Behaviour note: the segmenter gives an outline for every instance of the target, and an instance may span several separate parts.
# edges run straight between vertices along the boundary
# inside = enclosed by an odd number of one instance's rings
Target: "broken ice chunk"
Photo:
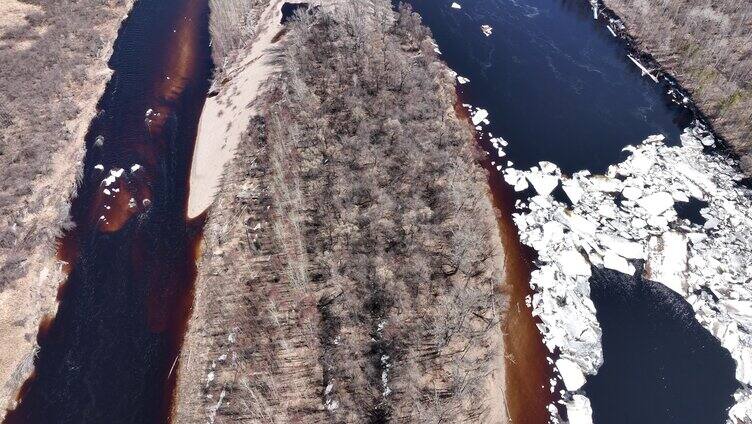
[[[492,33],[492,29],[494,29],[490,26],[485,24],[481,26],[481,30],[486,37],[489,37]]]
[[[478,125],[485,120],[488,116],[488,111],[484,109],[480,108],[478,108],[474,114],[472,116],[472,121],[473,125],[477,126]]]
[[[656,134],[658,135],[652,135],[646,138],[644,141],[645,144],[652,143],[663,142],[661,141],[665,140],[665,136],[661,134]]]
[[[605,234],[598,234],[598,240],[600,244],[611,252],[618,254],[618,255],[627,259],[645,259],[645,252],[642,244],[640,243],[630,241],[617,235]]]
[[[631,200],[635,200],[639,199],[642,195],[642,191],[640,188],[629,186],[630,187],[626,187],[622,190],[622,194],[626,199]]]
[[[589,277],[591,274],[591,267],[587,260],[576,250],[567,250],[559,255],[556,261],[559,268],[562,273],[569,276],[584,276]]]
[[[458,79],[459,84],[463,85],[471,81],[467,78],[462,76],[457,76],[457,81]]]
[[[589,400],[586,396],[578,394],[574,394],[571,401],[566,402],[567,415],[570,424],[592,424],[592,411]]]
[[[526,174],[528,181],[532,184],[536,191],[542,196],[549,196],[558,185],[559,181],[559,177],[552,175],[543,174],[538,172],[532,172]]]
[[[451,4],[451,8],[456,9],[461,9],[461,5],[455,2],[454,2]]]
[[[570,391],[575,391],[582,387],[586,383],[585,377],[577,364],[569,359],[561,358],[556,361],[556,366],[563,379],[566,389]]]
[[[584,191],[576,180],[567,180],[563,182],[563,189],[565,193],[569,198],[572,203],[576,205],[582,197],[584,193]]]
[[[638,199],[637,204],[647,211],[650,215],[656,216],[673,207],[674,203],[673,197],[668,192],[656,192]]]
[[[603,259],[603,267],[614,270],[629,275],[634,275],[636,268],[632,265],[625,259],[612,251],[607,251]]]
[[[526,190],[529,186],[527,180],[528,179],[522,178],[514,185],[514,189],[517,193],[518,192]]]

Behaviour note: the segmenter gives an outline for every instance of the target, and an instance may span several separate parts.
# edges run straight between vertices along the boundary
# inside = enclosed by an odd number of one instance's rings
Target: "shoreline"
[[[255,36],[248,49],[241,49],[237,54],[243,58],[232,64],[223,75],[225,79],[219,84],[219,94],[207,98],[199,123],[190,173],[187,213],[188,220],[197,217],[209,208],[220,191],[226,166],[232,160],[243,133],[252,116],[257,114],[256,102],[262,91],[262,87],[276,69],[272,62],[274,51],[275,36],[283,29],[281,7],[283,0],[272,0],[260,16]]]
[[[682,77],[681,69],[674,65],[664,63],[656,57],[652,50],[637,32],[640,30],[630,32],[630,24],[621,16],[628,13],[624,9],[621,14],[616,10],[619,6],[610,0],[588,0],[591,5],[597,4],[597,21],[603,19],[607,27],[615,37],[624,42],[633,55],[638,57],[643,66],[649,68],[660,84],[666,85],[669,89],[669,94],[674,102],[688,108],[693,114],[696,120],[702,124],[713,136],[716,140],[720,151],[738,160],[744,174],[749,174],[752,169],[752,162],[746,165],[744,160],[745,156],[749,160],[749,151],[745,152],[740,151],[742,147],[736,146],[736,143],[730,141],[726,135],[732,129],[724,130],[727,125],[722,122],[714,122],[721,118],[711,118],[705,110],[713,105],[706,104],[711,101],[698,100],[695,85],[692,79]]]
[[[484,155],[478,162],[486,170],[489,198],[497,212],[496,219],[500,242],[504,250],[504,272],[501,290],[508,298],[508,308],[502,321],[503,345],[505,368],[504,397],[509,423],[527,422],[536,423],[546,423],[549,417],[548,406],[559,399],[549,390],[550,379],[555,378],[553,367],[547,359],[549,354],[545,346],[535,318],[526,300],[533,292],[529,285],[531,273],[535,268],[531,257],[533,253],[521,242],[511,215],[515,211],[513,190],[500,177],[490,159],[481,133],[472,124],[472,116],[463,105],[460,83],[456,87],[456,99],[455,110],[458,116],[467,122],[468,128],[473,135],[473,141]]]
[[[108,65],[117,36],[123,23],[127,18],[136,0],[127,0],[120,9],[119,17],[106,22],[99,21],[96,26],[107,42],[97,58],[97,65],[88,68],[87,77],[90,82],[85,93],[75,99],[80,110],[76,119],[63,123],[71,135],[71,142],[55,152],[51,171],[48,175],[32,182],[38,191],[49,193],[38,212],[25,217],[26,222],[31,225],[33,231],[48,231],[47,239],[44,244],[35,246],[26,260],[30,265],[25,274],[0,291],[0,334],[5,342],[14,347],[5,352],[0,363],[0,420],[5,417],[6,410],[14,406],[17,392],[33,370],[33,358],[38,347],[36,341],[41,326],[56,313],[58,288],[67,278],[65,264],[58,258],[56,246],[60,223],[64,222],[70,208],[70,200],[74,195],[83,170],[83,160],[85,152],[84,139],[91,121],[97,113],[97,105],[113,73]],[[17,311],[28,311],[27,315],[19,317]],[[32,43],[44,43],[43,37]]]

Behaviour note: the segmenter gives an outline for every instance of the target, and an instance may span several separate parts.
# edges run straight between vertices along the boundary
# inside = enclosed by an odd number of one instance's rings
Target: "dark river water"
[[[505,149],[517,168],[526,169],[542,160],[554,162],[568,174],[583,169],[600,171],[623,158],[622,146],[639,142],[651,134],[662,133],[673,143],[678,143],[678,136],[692,117],[687,110],[674,105],[664,93],[668,89],[643,76],[627,56],[627,49],[609,33],[603,22],[594,21],[586,0],[460,0],[461,9],[452,9],[448,0],[414,0],[409,2],[432,30],[445,61],[460,75],[470,79],[470,83],[461,87],[465,100],[490,112],[491,132],[504,137],[511,144]],[[481,25],[490,25],[493,29],[490,38],[481,33]]]
[[[39,349],[34,371],[19,393],[20,405],[8,414],[5,423],[168,423],[179,353],[192,301],[196,248],[203,220],[185,221],[187,181],[198,121],[208,87],[211,68],[208,28],[208,8],[206,0],[139,0],[121,28],[109,66],[115,71],[98,106],[98,114],[89,127],[83,178],[71,207],[76,228],[65,233],[58,255],[68,263],[69,278],[60,291],[58,316],[40,326]]]
[[[496,150],[488,143],[487,130],[509,142],[502,164],[511,159],[517,169],[525,169],[544,159],[556,163],[568,174],[585,168],[597,173],[627,157],[621,150],[625,145],[638,143],[651,134],[664,134],[668,144],[678,144],[681,131],[694,119],[690,111],[673,103],[667,94],[668,86],[650,81],[627,57],[628,47],[608,31],[603,20],[595,21],[586,0],[457,0],[462,9],[451,8],[452,0],[413,0],[408,2],[431,30],[448,65],[471,82],[458,87],[462,101],[488,110],[490,123],[478,139],[493,159]],[[734,363],[727,351],[695,320],[690,306],[680,297],[658,283],[598,270],[590,281],[603,335],[604,364],[597,377],[589,378],[585,391],[591,400],[595,424],[628,423],[654,424],[676,423],[724,423],[735,390]],[[507,396],[513,423],[544,423],[546,414],[541,412],[546,400],[538,374],[539,360],[529,360],[543,348],[514,346],[518,339],[506,337],[507,349],[518,354],[514,361],[508,361]],[[496,198],[513,202],[516,196],[504,183],[491,184]],[[488,38],[481,30],[482,24],[493,27]],[[685,217],[694,220],[693,205],[689,205]],[[513,322],[523,321],[514,310],[509,312]],[[507,331],[529,331],[527,324]],[[501,220],[510,221],[508,205]],[[489,178],[501,179],[500,173]],[[513,293],[522,289],[512,286]]]

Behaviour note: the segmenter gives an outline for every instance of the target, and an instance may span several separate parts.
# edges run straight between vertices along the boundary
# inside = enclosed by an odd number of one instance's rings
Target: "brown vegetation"
[[[501,387],[504,381],[500,323],[503,254],[483,172],[477,165],[471,128],[454,114],[454,80],[434,52],[429,33],[416,15],[404,8],[396,15],[385,1],[376,0],[323,7],[312,15],[300,14],[279,43],[280,74],[271,82],[258,118],[253,121],[229,171],[207,227],[205,249],[197,285],[196,309],[182,363],[200,363],[205,372],[182,388],[177,417],[182,421],[309,422],[505,422]]]
[[[60,228],[67,220],[69,196],[73,191],[83,150],[84,133],[95,112],[96,103],[110,74],[106,64],[122,18],[131,6],[133,0],[82,0],[74,2],[58,0],[24,0],[23,4],[0,1],[3,26],[0,30],[0,335],[5,345],[14,347],[0,356],[0,402],[4,403],[28,371],[37,329],[42,316],[54,310],[55,293],[63,272],[54,257],[54,242]],[[10,17],[16,16],[16,22],[8,22]]]
[[[221,70],[232,60],[231,56],[247,46],[255,34],[256,26],[260,14],[269,0],[209,0],[211,12],[210,17],[210,29],[212,36],[212,50],[214,62]]]
[[[102,91],[96,89],[105,78],[102,64],[108,59],[113,37],[113,23],[119,23],[126,9],[126,0],[105,2],[90,0],[72,3],[61,1],[29,1],[41,10],[26,16],[26,22],[2,36],[9,43],[0,49],[0,146],[0,264],[0,288],[24,275],[30,251],[41,245],[49,247],[67,214],[67,202],[57,202],[69,193],[70,187],[58,187],[56,180],[45,181],[54,173],[54,155],[75,142],[83,146],[83,139],[76,141],[76,120],[86,105]],[[32,217],[48,207],[56,219],[43,223],[35,222]],[[75,164],[70,156],[64,167],[68,173],[76,175]],[[18,43],[28,41],[30,37],[35,42],[25,49],[16,48]]]
[[[701,109],[711,120],[716,130],[743,156],[746,169],[752,172],[752,3],[747,1],[727,0],[708,1],[704,0],[605,0],[605,4],[624,20],[628,30],[648,52],[689,90]]]

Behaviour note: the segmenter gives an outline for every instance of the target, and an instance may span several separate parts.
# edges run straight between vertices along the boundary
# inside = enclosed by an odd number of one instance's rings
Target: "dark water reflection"
[[[40,351],[36,359],[34,375],[23,385],[20,405],[8,414],[5,423],[161,423],[169,420],[177,357],[191,305],[197,241],[202,223],[185,221],[187,180],[198,121],[208,87],[211,68],[208,27],[208,8],[206,0],[139,0],[120,31],[109,66],[115,71],[98,106],[99,113],[89,128],[83,180],[71,209],[76,227],[61,240],[60,257],[69,263],[69,277],[60,293],[60,304],[56,319],[43,325],[39,335]],[[114,174],[119,175],[107,185],[102,181]]]
[[[690,118],[687,110],[674,105],[664,95],[666,88],[641,75],[639,70],[628,60],[626,46],[614,39],[601,22],[595,22],[585,0],[460,0],[461,10],[450,8],[451,1],[414,0],[409,2],[431,29],[449,66],[471,82],[461,87],[467,99],[490,112],[490,131],[510,141],[506,151],[517,168],[524,169],[542,160],[554,162],[568,173],[582,169],[601,172],[624,157],[621,150],[624,145],[637,143],[652,134],[663,133],[672,143],[678,143],[679,134]],[[489,38],[481,32],[481,24],[494,28]]]
[[[639,278],[631,278],[615,271],[594,269],[591,285],[592,298],[597,310],[597,318],[603,331],[604,363],[597,375],[589,378],[585,389],[593,405],[595,423],[637,423],[652,424],[675,423],[719,424],[726,422],[727,410],[733,403],[733,393],[738,387],[735,378],[735,363],[727,350],[695,320],[692,308],[683,298],[662,284]]]

